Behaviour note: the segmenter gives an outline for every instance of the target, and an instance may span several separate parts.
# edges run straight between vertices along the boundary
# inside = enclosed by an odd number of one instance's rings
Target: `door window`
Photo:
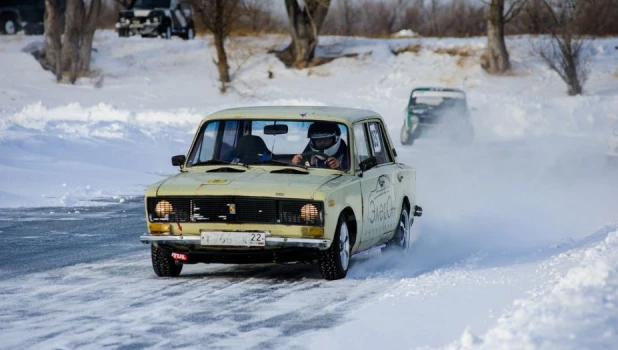
[[[369,144],[366,136],[365,127],[365,123],[359,123],[354,126],[355,148],[356,166],[356,170],[360,170],[359,163],[371,156],[369,149]]]

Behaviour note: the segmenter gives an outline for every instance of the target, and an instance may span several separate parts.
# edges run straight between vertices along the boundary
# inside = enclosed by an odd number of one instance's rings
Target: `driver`
[[[349,165],[348,156],[348,148],[346,144],[340,137],[341,131],[336,123],[330,122],[319,121],[314,123],[309,127],[307,135],[310,140],[303,153],[308,156],[308,160],[311,166],[343,170],[347,170]],[[292,163],[296,165],[300,165],[304,158],[302,154],[296,154],[292,159]]]

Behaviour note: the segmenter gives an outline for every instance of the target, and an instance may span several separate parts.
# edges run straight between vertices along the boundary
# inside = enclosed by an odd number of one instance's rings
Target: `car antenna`
[[[273,139],[271,149],[270,148],[271,158],[274,153],[274,148],[276,139],[276,135],[277,134],[273,135]],[[276,125],[276,122],[278,121],[275,120],[273,125]]]

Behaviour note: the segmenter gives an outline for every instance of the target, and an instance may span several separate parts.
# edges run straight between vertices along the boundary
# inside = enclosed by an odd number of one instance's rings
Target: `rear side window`
[[[380,123],[376,122],[369,122],[368,125],[369,133],[370,137],[369,137],[371,148],[373,154],[377,159],[378,164],[382,164],[389,163],[393,162],[389,151],[387,148],[386,143],[384,137],[384,131]]]

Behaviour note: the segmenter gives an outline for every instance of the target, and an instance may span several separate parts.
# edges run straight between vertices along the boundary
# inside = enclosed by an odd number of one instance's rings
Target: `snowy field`
[[[305,70],[288,70],[267,50],[288,44],[288,36],[231,38],[227,47],[234,81],[228,93],[220,95],[211,36],[189,41],[117,37],[113,31],[98,31],[95,36],[92,75],[79,79],[76,85],[58,84],[26,51],[41,44],[42,36],[0,36],[0,235],[5,242],[0,251],[0,348],[101,348],[350,349],[609,349],[618,344],[618,169],[607,166],[604,153],[610,128],[618,119],[618,38],[591,40],[591,73],[583,96],[567,97],[565,84],[530,51],[532,37],[507,38],[514,70],[504,76],[487,76],[478,64],[485,38],[451,39],[410,38],[384,39],[321,37],[317,55],[358,54]],[[418,169],[418,200],[425,213],[414,226],[423,235],[404,262],[395,263],[378,254],[355,259],[346,280],[325,282],[311,266],[277,265],[189,265],[178,279],[157,279],[151,270],[148,247],[138,242],[145,228],[141,197],[146,186],[177,171],[169,157],[185,153],[198,123],[206,114],[223,108],[252,105],[329,105],[373,109],[384,116],[401,161]],[[477,140],[470,147],[455,149],[434,140],[423,140],[408,148],[397,142],[410,89],[420,86],[445,86],[465,89]],[[390,49],[419,43],[419,51],[393,55]]]

